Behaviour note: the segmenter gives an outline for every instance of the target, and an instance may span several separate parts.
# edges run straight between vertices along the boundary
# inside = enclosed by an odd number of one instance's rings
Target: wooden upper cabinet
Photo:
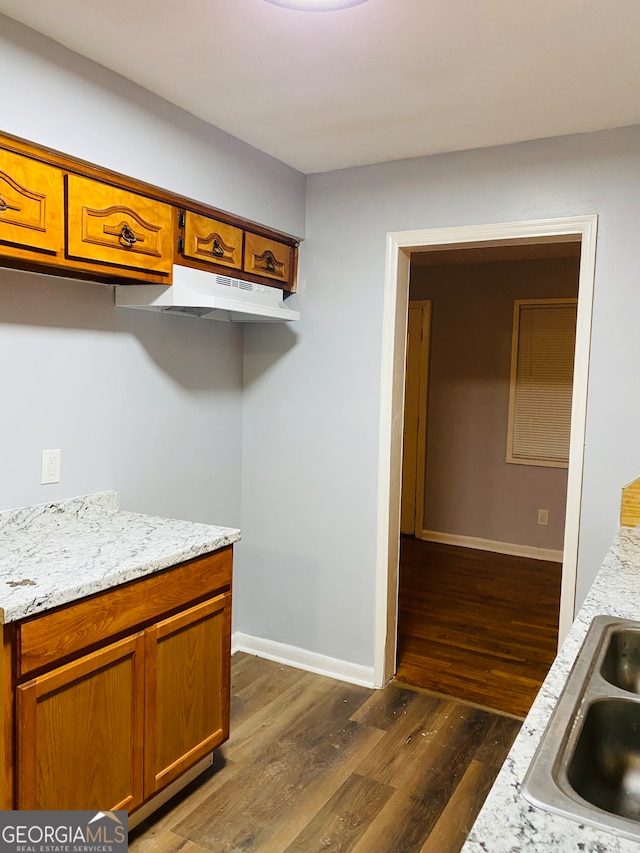
[[[291,280],[293,250],[291,246],[247,231],[245,237],[243,268],[246,272],[262,276],[282,282],[283,286],[289,285]]]
[[[214,219],[188,211],[184,215],[184,239],[182,251],[183,256],[194,260],[236,269],[242,269],[243,233],[242,229]]]
[[[46,262],[62,254],[64,245],[63,204],[63,172],[57,168],[0,148],[0,255],[19,258],[31,258],[35,261]]]
[[[137,282],[171,284],[174,262],[292,291],[296,288],[297,241],[274,230],[131,178],[19,139],[0,133],[0,265],[107,283]]]
[[[69,173],[66,178],[67,184],[67,257],[113,268],[114,275],[135,275],[136,279],[170,282],[173,258],[173,209],[167,204],[103,183]]]

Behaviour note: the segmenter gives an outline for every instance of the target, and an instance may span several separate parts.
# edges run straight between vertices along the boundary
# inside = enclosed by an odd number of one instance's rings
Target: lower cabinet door
[[[224,593],[158,623],[145,631],[146,680],[145,769],[145,797],[149,797],[169,783],[227,739],[229,727],[230,627],[231,593]]]
[[[34,679],[17,687],[17,808],[21,810],[33,809],[132,810],[143,801],[143,771],[142,762],[144,714],[144,633],[140,632]]]

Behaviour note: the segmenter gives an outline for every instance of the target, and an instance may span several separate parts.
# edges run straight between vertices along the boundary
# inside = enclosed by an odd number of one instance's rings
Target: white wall
[[[523,220],[596,213],[600,214],[577,594],[581,602],[606,552],[617,525],[621,486],[640,474],[638,367],[640,360],[640,305],[638,227],[640,220],[640,127],[438,156],[316,175],[308,180],[307,241],[304,247],[300,298],[304,306],[297,347],[289,350],[285,333],[250,329],[246,338],[243,507],[246,552],[253,557],[246,567],[240,613],[243,631],[369,666],[373,663],[375,557],[381,338],[386,234],[391,231]],[[265,454],[261,442],[273,436],[277,443]]]
[[[185,317],[169,317],[114,308],[112,287],[0,270],[0,398],[2,409],[0,456],[0,509],[107,489],[120,489],[124,508],[239,526],[242,428],[243,328]],[[305,228],[305,176],[196,119],[125,80],[0,15],[0,78],[4,81],[0,130],[26,138],[300,236]],[[58,485],[40,486],[40,449],[62,449],[62,482]]]

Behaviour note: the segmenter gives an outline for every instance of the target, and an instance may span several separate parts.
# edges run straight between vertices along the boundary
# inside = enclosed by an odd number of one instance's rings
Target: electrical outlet
[[[52,450],[42,450],[41,484],[45,484],[60,483],[61,453],[61,449],[54,449]]]
[[[538,509],[537,523],[544,526],[548,525],[549,515],[549,511],[546,509]]]

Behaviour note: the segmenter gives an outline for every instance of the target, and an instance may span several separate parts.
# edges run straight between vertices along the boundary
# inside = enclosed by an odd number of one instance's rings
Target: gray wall
[[[315,175],[308,180],[307,242],[304,246],[300,300],[304,306],[297,348],[288,351],[286,334],[252,329],[246,337],[245,448],[246,460],[243,499],[246,548],[259,557],[248,566],[240,608],[243,631],[367,665],[373,662],[377,476],[381,364],[381,337],[386,241],[388,231],[503,222],[596,213],[600,215],[577,590],[578,602],[583,599],[616,531],[621,486],[640,474],[638,368],[640,361],[640,307],[638,223],[640,219],[640,127],[411,160]],[[265,437],[276,439],[268,453],[260,451]],[[275,370],[265,369],[282,354]]]
[[[125,508],[228,525],[241,524],[243,330],[238,326],[115,309],[111,287],[0,270],[0,397],[3,411],[0,452],[0,509],[107,489],[120,489]],[[0,78],[4,80],[0,129],[301,236],[305,226],[305,176],[196,119],[125,80],[0,15]],[[58,485],[40,486],[40,449],[62,449],[62,482]]]
[[[514,300],[577,296],[579,259],[553,259],[415,267],[411,271],[410,298],[432,300],[431,351],[429,382],[424,529],[534,547],[561,550],[563,545],[567,476],[567,469],[506,463],[506,455]],[[549,510],[549,525],[541,526],[537,524],[537,509]]]
[[[179,109],[138,86],[0,14],[0,73],[4,82],[0,129],[195,199],[291,234],[305,236],[305,177],[288,166]]]
[[[366,666],[373,662],[381,332],[386,233],[397,230],[600,213],[577,599],[583,598],[616,529],[621,485],[640,473],[637,445],[640,290],[637,227],[640,204],[640,128],[621,130],[393,163],[314,176],[308,180],[307,229],[310,238],[301,251],[300,293],[291,300],[304,311],[297,329],[263,326],[246,329],[244,364],[240,329],[192,325],[191,319],[120,315],[112,307],[109,288],[35,278],[28,286],[17,273],[0,272],[0,331],[4,360],[0,391],[3,404],[0,507],[33,502],[104,488],[119,488],[129,508],[244,525],[237,577],[238,629]],[[0,71],[3,81],[1,128],[301,236],[305,226],[305,179],[299,174],[104,70],[3,18],[0,25]],[[39,452],[44,446],[63,449],[63,481],[60,486],[39,486]],[[242,518],[237,478],[242,468]]]

